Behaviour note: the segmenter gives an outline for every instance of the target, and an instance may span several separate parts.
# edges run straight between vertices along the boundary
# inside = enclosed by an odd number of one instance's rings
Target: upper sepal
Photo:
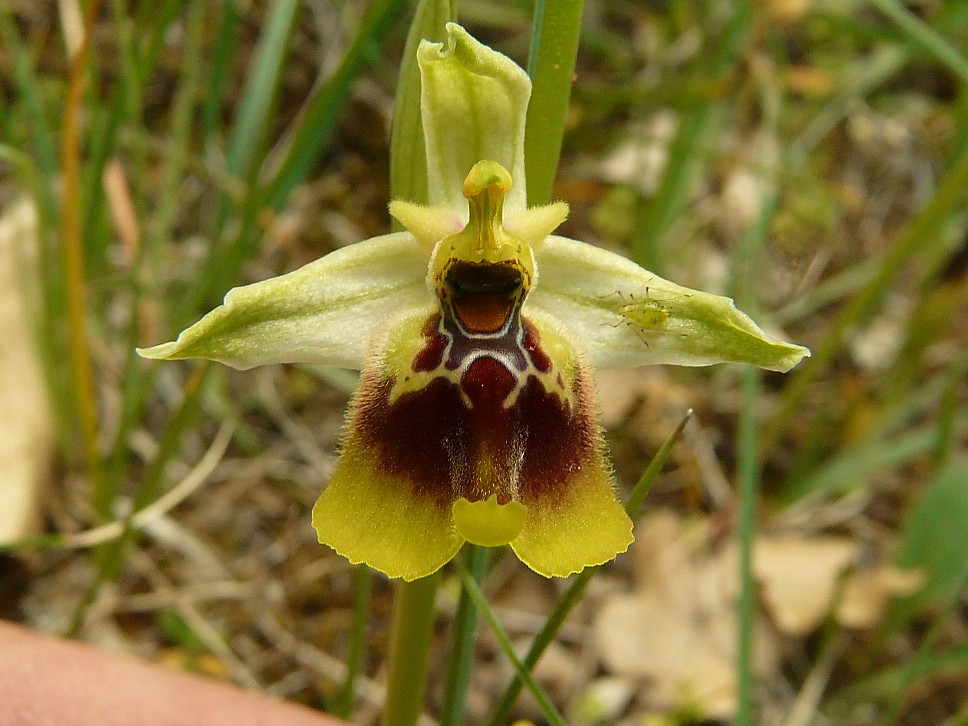
[[[177,340],[137,351],[141,356],[154,359],[202,358],[219,361],[239,369],[272,363],[308,363],[361,368],[369,340],[378,326],[389,317],[403,310],[429,307],[433,302],[425,284],[428,255],[407,232],[374,238],[343,248],[290,273],[228,291],[223,304],[181,333]]]
[[[773,339],[766,334],[728,298],[676,285],[613,253],[567,238],[552,236],[535,252],[541,279],[525,305],[551,314],[566,324],[581,341],[595,366],[606,368],[630,367],[648,364],[705,365],[724,362],[748,363],[772,370],[787,371],[811,353],[805,347]]]
[[[526,73],[510,59],[480,43],[458,25],[450,23],[446,25],[448,44],[422,42],[417,53],[422,85],[421,103],[427,160],[429,205],[455,209],[466,218],[466,202],[461,194],[462,184],[474,164],[486,158],[495,161],[510,171],[514,183],[505,204],[508,211],[523,210],[526,206],[526,190],[524,164],[524,137],[526,113],[532,85]]]

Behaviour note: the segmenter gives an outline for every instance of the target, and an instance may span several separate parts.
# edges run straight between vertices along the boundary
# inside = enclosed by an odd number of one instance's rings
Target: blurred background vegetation
[[[604,373],[599,383],[619,482],[629,488],[687,408],[697,412],[649,499],[638,547],[598,576],[537,672],[570,723],[685,724],[747,719],[763,724],[968,724],[968,82],[968,4],[957,0],[588,0],[556,195],[572,204],[565,234],[623,252],[680,284],[730,294],[767,329],[813,349],[814,356],[787,377],[724,367]],[[353,643],[354,609],[367,611],[355,721],[367,723],[379,708],[391,588],[377,579],[370,597],[356,597],[354,569],[315,542],[308,513],[333,466],[334,449],[355,374],[303,366],[276,366],[243,373],[198,363],[153,365],[136,357],[133,348],[166,340],[220,301],[227,288],[293,269],[338,247],[388,231],[388,132],[399,65],[413,6],[401,0],[160,0],[151,3],[0,0],[0,211],[3,296],[19,294],[49,401],[24,397],[33,374],[9,323],[0,364],[0,438],[25,442],[7,452],[7,471],[24,470],[25,516],[1,535],[0,612],[6,618],[228,679],[316,707],[337,705]],[[498,557],[484,588],[507,631],[526,646],[562,588]],[[460,1],[459,18],[474,34],[524,65],[533,7],[525,0]],[[511,672],[483,630],[468,697],[468,722],[482,722]],[[439,640],[445,643],[459,585],[451,572],[440,600]],[[682,638],[661,643],[647,627],[662,621]],[[516,715],[541,720],[535,705],[522,698]],[[745,549],[756,554],[752,569],[736,565]],[[621,652],[620,641],[642,644],[639,654]],[[426,714],[440,707],[432,685]]]

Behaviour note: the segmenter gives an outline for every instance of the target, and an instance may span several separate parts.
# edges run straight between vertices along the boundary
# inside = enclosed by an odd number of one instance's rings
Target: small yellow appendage
[[[503,505],[498,503],[496,495],[494,493],[486,500],[472,502],[462,496],[453,505],[453,515],[457,531],[464,538],[473,544],[492,547],[508,544],[521,532],[526,519],[527,507],[520,502],[512,500]]]

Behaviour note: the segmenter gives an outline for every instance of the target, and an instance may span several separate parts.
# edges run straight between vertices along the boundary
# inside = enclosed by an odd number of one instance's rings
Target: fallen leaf
[[[765,605],[777,626],[784,634],[802,636],[810,633],[820,624],[832,607],[837,581],[846,568],[857,559],[856,545],[846,538],[834,537],[807,538],[793,535],[757,538],[754,549],[754,572],[762,587],[762,594]]]
[[[879,624],[884,615],[888,601],[893,597],[912,594],[922,587],[927,578],[923,571],[910,569],[901,569],[891,565],[881,565],[869,570],[853,573],[847,579],[837,613],[837,620],[846,627],[857,628],[871,628]]]
[[[592,625],[603,666],[612,674],[644,681],[643,703],[647,708],[700,713],[705,718],[728,720],[734,716],[737,704],[737,685],[735,676],[738,580],[738,549],[731,540],[714,547],[707,519],[685,520],[669,510],[659,510],[638,522],[632,560],[637,585],[634,594],[613,595],[604,602]],[[762,621],[756,624],[754,669],[761,677],[773,672],[779,659],[772,634]]]

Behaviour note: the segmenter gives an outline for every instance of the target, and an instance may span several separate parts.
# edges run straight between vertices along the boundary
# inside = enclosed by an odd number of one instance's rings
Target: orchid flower
[[[632,523],[618,500],[597,414],[591,368],[652,364],[703,365],[734,360],[785,372],[809,353],[805,348],[771,339],[728,299],[670,283],[616,254],[553,233],[569,212],[566,203],[526,208],[523,141],[531,81],[513,61],[474,40],[460,25],[447,25],[448,44],[423,42],[418,49],[422,116],[428,172],[429,205],[392,201],[389,212],[407,230],[372,238],[334,252],[289,274],[228,291],[223,304],[170,342],[138,352],[155,359],[207,358],[241,369],[278,362],[323,364],[363,370],[349,409],[336,469],[314,508],[312,520],[320,541],[350,560],[409,581],[430,574],[452,559],[465,541],[486,546],[510,545],[523,563],[544,576],[564,576],[612,559],[632,543]]]

